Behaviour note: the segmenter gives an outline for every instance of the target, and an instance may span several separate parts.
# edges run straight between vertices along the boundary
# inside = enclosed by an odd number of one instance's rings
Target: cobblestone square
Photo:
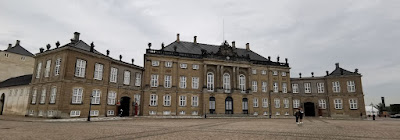
[[[314,118],[305,118],[303,125],[297,125],[293,119],[261,119],[247,118],[225,119],[220,118],[216,119],[184,119],[138,118],[130,118],[116,121],[107,121],[87,122],[83,121],[71,122],[59,122],[47,121],[39,119],[29,120],[12,120],[6,119],[0,120],[0,131],[1,139],[87,139],[85,140],[94,139],[400,139],[400,119],[379,119],[375,121],[367,120],[338,120]]]

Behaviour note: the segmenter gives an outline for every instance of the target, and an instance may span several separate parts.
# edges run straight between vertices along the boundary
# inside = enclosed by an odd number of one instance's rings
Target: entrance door
[[[225,108],[226,106],[225,110],[225,114],[233,114],[233,99],[231,97],[227,97],[225,101]]]
[[[121,108],[122,110],[122,116],[129,116],[130,106],[130,97],[128,97],[124,96],[126,97],[121,97],[120,104],[121,104],[119,108],[118,113],[121,114]]]
[[[315,116],[315,108],[314,103],[310,102],[306,102],[305,104],[304,102],[304,108],[305,110],[304,109],[305,116]]]
[[[3,93],[0,98],[0,115],[4,114],[3,113],[4,104],[5,100],[5,94]]]

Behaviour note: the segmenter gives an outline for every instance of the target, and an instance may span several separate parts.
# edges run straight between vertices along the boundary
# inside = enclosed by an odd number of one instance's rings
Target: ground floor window
[[[72,117],[76,117],[81,115],[79,114],[82,113],[78,110],[72,110],[70,113],[71,118]]]
[[[209,108],[210,114],[214,114],[215,112],[215,97],[210,97],[209,102]]]
[[[99,115],[99,111],[97,110],[91,110],[90,112],[90,116],[98,116]]]
[[[320,109],[326,109],[326,100],[324,99],[320,99],[319,101],[319,105]]]
[[[350,105],[350,109],[357,109],[357,100],[355,99],[350,99],[349,101]]]
[[[248,114],[248,99],[247,98],[243,98],[242,101],[242,106],[243,114]]]
[[[225,114],[233,114],[233,99],[231,97],[227,97],[225,101]]]
[[[108,116],[113,116],[114,114],[114,110],[108,110],[107,113]]]
[[[342,109],[343,105],[342,107],[342,100],[340,99],[335,99],[334,101],[335,109]]]

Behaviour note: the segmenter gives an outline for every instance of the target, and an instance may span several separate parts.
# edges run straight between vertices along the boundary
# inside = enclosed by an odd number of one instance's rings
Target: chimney
[[[134,59],[131,59],[132,64],[134,64]]]
[[[122,61],[122,55],[119,55],[120,61]]]
[[[314,77],[314,72],[311,72],[312,77]]]
[[[271,61],[271,57],[269,55],[268,57],[268,61]]]
[[[326,76],[330,75],[329,74],[329,71],[326,71]]]
[[[358,73],[358,69],[356,67],[355,72],[356,73]]]
[[[197,36],[194,36],[194,43],[198,44],[197,43]]]
[[[288,58],[285,58],[285,63],[288,64]]]
[[[335,63],[337,69],[338,67],[339,69],[339,63]]]
[[[94,48],[95,46],[93,42],[92,42],[90,46],[90,52],[94,52]]]
[[[301,77],[302,73],[299,73],[299,77],[301,78],[303,77]]]
[[[15,46],[20,46],[20,40],[16,40],[16,42]]]
[[[79,32],[75,32],[74,35],[73,41],[74,40],[75,41],[79,41],[80,32],[79,34]]]
[[[106,52],[107,56],[109,56],[110,52],[108,49]]]
[[[40,53],[43,53],[44,52],[44,48],[40,48]]]
[[[280,59],[280,58],[278,55],[277,60],[278,63]]]
[[[151,45],[153,44],[149,43],[148,42],[148,46],[149,48],[147,49],[151,49]]]
[[[179,38],[180,34],[178,32],[177,36],[177,40],[175,41],[180,42],[180,36]]]
[[[47,51],[51,48],[50,44],[48,44],[46,45]]]
[[[232,47],[235,48],[236,48],[235,43],[235,41],[232,41]]]
[[[249,51],[250,51],[250,48],[249,43],[246,43],[246,50]]]
[[[164,43],[161,44],[161,49],[164,50],[165,46],[164,47]]]
[[[55,45],[56,45],[56,49],[57,48],[61,45],[60,44],[58,40]]]
[[[9,44],[8,47],[8,49],[11,49],[12,48],[12,44]]]

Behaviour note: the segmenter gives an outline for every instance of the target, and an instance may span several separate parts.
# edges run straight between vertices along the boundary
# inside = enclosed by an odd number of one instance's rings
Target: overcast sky
[[[167,0],[160,1],[150,0],[137,1],[111,0],[19,0],[0,0],[0,50],[6,49],[9,43],[15,44],[15,40],[21,40],[21,45],[33,53],[38,53],[40,47],[45,47],[49,43],[54,47],[54,42],[59,41],[63,44],[68,43],[75,31],[81,32],[81,39],[88,43],[94,42],[98,51],[105,53],[108,48],[111,52],[111,56],[115,58],[122,54],[124,60],[130,62],[131,57],[135,59],[135,64],[143,66],[143,55],[149,41],[153,44],[152,48],[159,49],[162,42],[168,44],[174,41],[177,33],[181,33],[181,40],[193,41],[193,36],[198,36],[197,42],[211,44],[221,44],[224,38],[227,42],[236,41],[236,46],[245,48],[245,43],[250,43],[250,49],[266,57],[270,56],[275,60],[278,55],[282,58],[288,58],[291,68],[291,77],[298,77],[298,73],[303,73],[303,77],[310,76],[312,71],[317,75],[324,76],[326,70],[331,71],[335,69],[335,63],[339,62],[341,67],[351,71],[357,68],[362,75],[363,88],[367,104],[380,102],[380,96],[386,97],[387,104],[394,103],[400,103],[400,54],[400,1],[392,0],[362,0],[336,1],[314,0],[290,1],[286,0],[272,1],[263,0],[257,1],[200,0],[183,0],[179,1]]]

